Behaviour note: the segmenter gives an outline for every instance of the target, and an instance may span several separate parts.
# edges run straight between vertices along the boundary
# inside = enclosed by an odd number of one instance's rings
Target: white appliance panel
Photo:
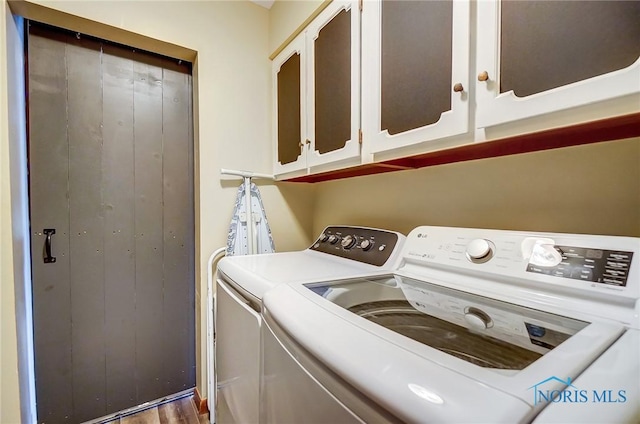
[[[264,355],[261,406],[261,417],[263,422],[270,423],[302,423],[322,417],[322,421],[329,423],[365,423],[345,406],[345,405],[326,389],[299,363],[297,358],[290,354],[268,325],[263,325],[263,350],[268,354]]]
[[[570,396],[577,402],[561,402],[553,403],[542,411],[535,419],[534,423],[566,423],[569,417],[573,422],[599,424],[603,422],[636,423],[640,422],[640,409],[637,404],[640,397],[640,362],[637,355],[640,350],[640,331],[628,331],[618,340],[571,384],[575,387],[569,391]]]
[[[277,286],[298,281],[319,281],[327,279],[343,279],[366,275],[377,275],[389,272],[397,266],[400,250],[405,237],[397,232],[360,227],[332,226],[326,228],[310,248],[302,251],[255,255],[225,257],[219,261],[216,288],[215,345],[218,403],[216,414],[219,422],[255,423],[259,421],[260,410],[259,406],[262,351],[262,318],[260,314],[263,294]],[[328,395],[322,403],[326,414],[334,413],[336,418],[354,415],[348,410],[341,410],[340,402],[334,402],[336,410],[331,413],[332,396]],[[308,391],[316,391],[315,387],[307,385]],[[319,386],[319,394],[327,391]]]
[[[216,307],[216,339],[215,346],[216,358],[215,365],[217,392],[216,401],[216,417],[219,422],[230,423],[257,423],[259,418],[259,379],[260,371],[259,366],[261,357],[259,341],[260,337],[261,316],[252,309],[229,287],[224,282],[217,280]],[[233,317],[235,319],[220,319],[221,316]]]
[[[483,383],[446,368],[428,359],[433,349],[429,348],[420,356],[402,338],[382,337],[375,325],[365,320],[365,325],[354,325],[348,321],[350,313],[333,304],[319,306],[313,296],[328,302],[310,291],[308,295],[302,291],[308,288],[290,285],[282,285],[267,293],[264,298],[264,306],[268,314],[298,343],[349,384],[369,398],[371,402],[378,405],[401,420],[408,422],[436,422],[493,421],[511,421],[513,417],[521,417],[533,414],[533,408],[524,401],[492,389]],[[501,404],[500,410],[495,412],[494,404]],[[368,329],[366,324],[373,325]]]
[[[292,341],[327,367],[349,386],[400,419],[409,422],[530,422],[538,416],[550,422],[569,421],[602,413],[610,421],[638,420],[640,409],[637,384],[640,356],[639,330],[640,326],[640,238],[503,231],[423,226],[413,230],[407,239],[395,277],[378,284],[373,300],[398,302],[402,298],[390,290],[394,283],[402,286],[405,302],[413,308],[412,313],[424,313],[458,327],[542,355],[526,365],[497,370],[494,365],[482,366],[406,336],[402,331],[395,332],[364,316],[375,313],[365,309],[361,317],[349,310],[368,300],[360,288],[352,289],[349,281],[311,283],[300,280],[273,288],[264,295],[264,315],[284,331]],[[570,390],[579,383],[585,386],[593,385],[618,387],[631,395],[617,408],[602,400],[603,394],[574,414],[571,405],[561,404],[559,398],[538,403],[537,392],[539,386],[570,400]],[[464,337],[464,332],[453,331],[449,337]],[[423,289],[431,284],[440,288],[431,291]],[[467,294],[452,294],[451,289]]]
[[[230,279],[259,299],[270,289],[280,284],[304,281],[313,281],[346,278],[353,276],[366,275],[388,272],[387,270],[375,266],[357,263],[347,259],[336,257],[313,251],[307,250],[295,252],[287,252],[258,255],[238,256],[223,258],[217,268]]]

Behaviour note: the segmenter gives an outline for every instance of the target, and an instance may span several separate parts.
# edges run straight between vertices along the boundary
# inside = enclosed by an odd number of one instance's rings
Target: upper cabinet
[[[620,97],[640,93],[640,1],[478,1],[477,48],[477,64],[478,76],[476,126],[482,128]]]
[[[467,132],[469,124],[469,26],[469,1],[383,1],[378,2],[365,2],[362,14],[362,47],[363,51],[362,76],[362,119],[364,144],[368,153],[376,153],[431,141]]]
[[[357,2],[333,1],[282,51],[273,60],[274,105],[275,175],[331,163],[352,162],[359,163],[360,153],[359,135],[360,106],[360,15]]]
[[[339,173],[344,168],[360,165],[368,169],[412,166],[405,163],[390,162],[452,148],[468,149],[483,142],[504,142],[510,137],[634,114],[640,112],[640,1],[606,1],[420,0],[366,0],[361,3],[334,0],[322,3],[322,10],[273,61],[276,175],[290,179],[304,174]]]

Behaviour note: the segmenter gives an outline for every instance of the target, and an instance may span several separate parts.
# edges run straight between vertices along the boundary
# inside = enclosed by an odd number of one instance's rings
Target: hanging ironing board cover
[[[248,250],[247,235],[248,237],[247,225],[252,225],[251,220],[247,219],[244,184],[242,184],[238,187],[234,210],[228,234],[226,256],[251,254]],[[250,183],[251,206],[255,231],[256,253],[260,254],[265,253],[273,253],[275,249],[271,232],[258,188],[254,183]]]

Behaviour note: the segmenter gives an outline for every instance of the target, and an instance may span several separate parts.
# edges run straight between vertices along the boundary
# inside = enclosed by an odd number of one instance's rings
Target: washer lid
[[[549,390],[561,390],[608,347],[624,330],[622,326],[599,323],[588,323],[531,310],[521,318],[522,332],[519,337],[546,339],[534,330],[535,336],[529,336],[525,322],[531,322],[539,327],[567,334],[567,338],[545,354],[534,350],[544,347],[529,341],[532,349],[525,349],[513,340],[505,343],[519,351],[528,350],[533,358],[525,358],[525,364],[507,364],[506,370],[480,366],[461,357],[470,349],[457,347],[458,355],[453,355],[448,346],[433,347],[382,326],[347,309],[362,304],[360,287],[370,285],[378,294],[378,300],[398,300],[387,289],[406,290],[395,278],[352,280],[352,289],[346,284],[290,284],[277,287],[264,296],[267,321],[272,320],[322,363],[362,393],[403,420],[417,422],[424,420],[470,422],[526,421],[531,419],[546,405],[535,401],[535,386],[543,381]],[[444,321],[448,325],[465,327],[452,333],[456,336],[479,333],[467,330],[472,325],[463,320],[466,307],[475,307],[485,312],[494,322],[494,326],[510,323],[508,314],[520,307],[504,303],[501,315],[494,312],[502,302],[474,297],[452,298],[450,292],[436,291],[431,304],[425,304],[415,311],[429,310],[434,321]],[[463,318],[458,322],[453,322],[453,315]],[[409,304],[417,301],[411,294]],[[453,310],[458,312],[447,316]]]
[[[501,372],[522,370],[587,326],[586,322],[528,308],[402,276],[396,276],[323,283],[308,283],[303,285],[328,300],[363,318],[427,346],[437,349],[479,366]]]

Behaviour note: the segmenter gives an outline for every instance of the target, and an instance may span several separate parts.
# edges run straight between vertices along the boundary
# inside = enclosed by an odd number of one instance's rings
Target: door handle
[[[52,252],[51,237],[56,233],[56,229],[44,229],[43,232],[46,235],[44,247],[44,263],[55,263],[57,258],[52,256]]]

